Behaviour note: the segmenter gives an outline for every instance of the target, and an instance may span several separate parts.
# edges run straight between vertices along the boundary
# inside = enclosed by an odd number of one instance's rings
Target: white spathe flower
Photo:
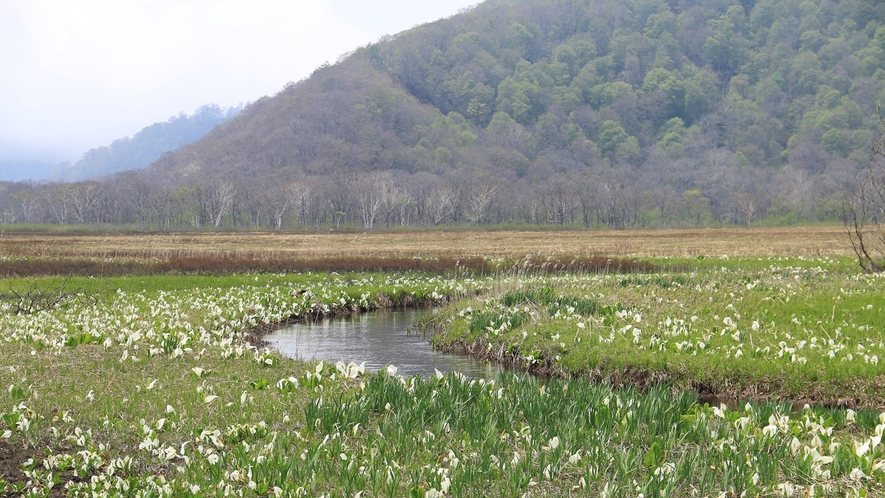
[[[819,453],[816,449],[812,449],[807,453],[811,456],[813,464],[824,465],[831,463],[835,459],[831,456],[824,456]]]
[[[550,448],[555,451],[558,447],[560,443],[560,440],[558,436],[554,436],[551,440],[550,438],[549,444]]]
[[[208,404],[213,402],[214,401],[220,397],[216,395],[209,395],[204,398],[204,403]]]
[[[793,437],[790,443],[790,449],[792,454],[797,454],[802,447],[802,443],[801,442],[798,438],[794,437]]]
[[[174,459],[177,455],[176,448],[166,446],[162,451],[162,455],[161,455],[164,460],[170,460]]]
[[[860,469],[859,468],[855,468],[849,473],[848,477],[853,480],[855,481],[859,481],[867,478],[866,474]]]
[[[795,493],[795,488],[792,483],[788,482],[777,484],[777,488],[783,496],[788,497],[792,497]]]
[[[866,441],[860,445],[856,440],[853,445],[853,449],[855,454],[859,457],[863,457],[870,449],[870,441]]]
[[[396,376],[398,370],[396,366],[392,365],[388,365],[386,368],[386,372],[388,376],[392,376],[390,377]]]
[[[440,483],[441,492],[444,494],[448,493],[449,487],[450,489],[451,482],[448,476],[445,476]]]

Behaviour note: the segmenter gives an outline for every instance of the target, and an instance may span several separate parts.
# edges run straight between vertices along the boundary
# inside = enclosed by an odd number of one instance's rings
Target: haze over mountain
[[[116,140],[108,146],[91,149],[83,154],[82,158],[74,164],[62,163],[55,167],[46,177],[52,180],[63,181],[79,181],[108,175],[114,173],[144,168],[158,159],[162,154],[172,152],[199,139],[217,125],[239,114],[242,106],[223,109],[216,104],[210,104],[201,107],[189,116],[183,112],[176,116],[171,117],[168,121],[147,126],[131,138],[127,137]]]
[[[41,148],[29,147],[10,141],[0,140],[0,150],[3,154],[0,158],[0,181],[19,181],[31,179],[45,178],[58,163],[65,160],[65,156],[61,151],[47,150]]]
[[[217,125],[238,114],[243,106],[233,107],[223,111],[217,104],[209,104],[199,108],[190,116],[182,112],[165,122],[155,123],[142,129],[131,138],[125,137],[116,140],[109,145],[90,149],[74,164],[62,159],[57,152],[25,149],[15,144],[0,144],[5,159],[0,161],[0,181],[44,180],[65,181],[77,181],[100,177],[119,172],[143,168],[157,160],[163,153],[175,151],[182,146],[196,141]],[[47,161],[46,157],[55,157],[56,161]]]
[[[790,223],[837,219],[840,195],[870,161],[869,141],[882,130],[875,108],[885,97],[885,4],[869,0],[544,0],[518,1],[490,0],[463,14],[418,27],[359,49],[272,96],[260,99],[197,142],[163,158],[143,172],[121,174],[102,183],[61,187],[75,196],[82,189],[98,190],[83,222],[139,223],[152,226],[283,227],[351,224],[366,227],[420,224],[550,223],[614,227],[700,225],[714,223]],[[13,193],[34,203],[30,218],[52,221],[52,202],[34,190]],[[20,221],[26,210],[10,202],[6,209]]]

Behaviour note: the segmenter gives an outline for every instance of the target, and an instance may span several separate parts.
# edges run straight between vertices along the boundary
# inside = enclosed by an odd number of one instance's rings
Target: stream
[[[376,371],[391,365],[397,366],[397,375],[408,377],[418,375],[426,377],[434,374],[436,369],[444,373],[456,371],[473,378],[493,378],[503,369],[499,365],[480,362],[466,356],[442,353],[432,350],[429,336],[412,330],[415,324],[424,317],[436,313],[437,309],[425,308],[423,309],[383,310],[290,325],[263,336],[269,346],[292,358],[313,361],[322,360],[330,362],[359,363],[365,362],[366,370]]]

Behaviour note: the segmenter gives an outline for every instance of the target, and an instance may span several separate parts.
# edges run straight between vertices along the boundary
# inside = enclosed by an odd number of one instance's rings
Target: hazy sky
[[[286,82],[304,79],[316,67],[358,47],[422,23],[453,15],[477,0],[0,0],[0,160],[10,158],[16,148],[41,149],[45,154],[76,161],[84,151],[133,134],[148,125],[213,102],[225,108],[278,92]]]

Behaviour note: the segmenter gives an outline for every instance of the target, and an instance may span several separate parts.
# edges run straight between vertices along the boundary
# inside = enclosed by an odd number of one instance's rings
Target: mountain
[[[162,154],[176,150],[203,137],[206,133],[219,124],[237,115],[241,109],[236,106],[223,111],[216,103],[199,107],[190,117],[183,113],[172,117],[166,122],[158,123],[145,127],[131,138],[127,137],[113,141],[111,145],[92,149],[86,152],[81,159],[72,165],[64,163],[60,164],[47,175],[48,179],[58,181],[79,181],[108,175],[119,172],[143,168],[159,159]]]
[[[101,184],[106,196],[129,192],[113,211],[96,207],[93,221],[140,223],[153,226],[283,227],[349,224],[363,226],[511,223],[630,227],[832,221],[837,219],[840,195],[870,161],[869,143],[882,129],[876,109],[885,96],[885,3],[868,0],[489,0],[464,13],[418,27],[358,49],[270,97],[260,99],[198,141],[166,156],[139,173],[117,175]]]

